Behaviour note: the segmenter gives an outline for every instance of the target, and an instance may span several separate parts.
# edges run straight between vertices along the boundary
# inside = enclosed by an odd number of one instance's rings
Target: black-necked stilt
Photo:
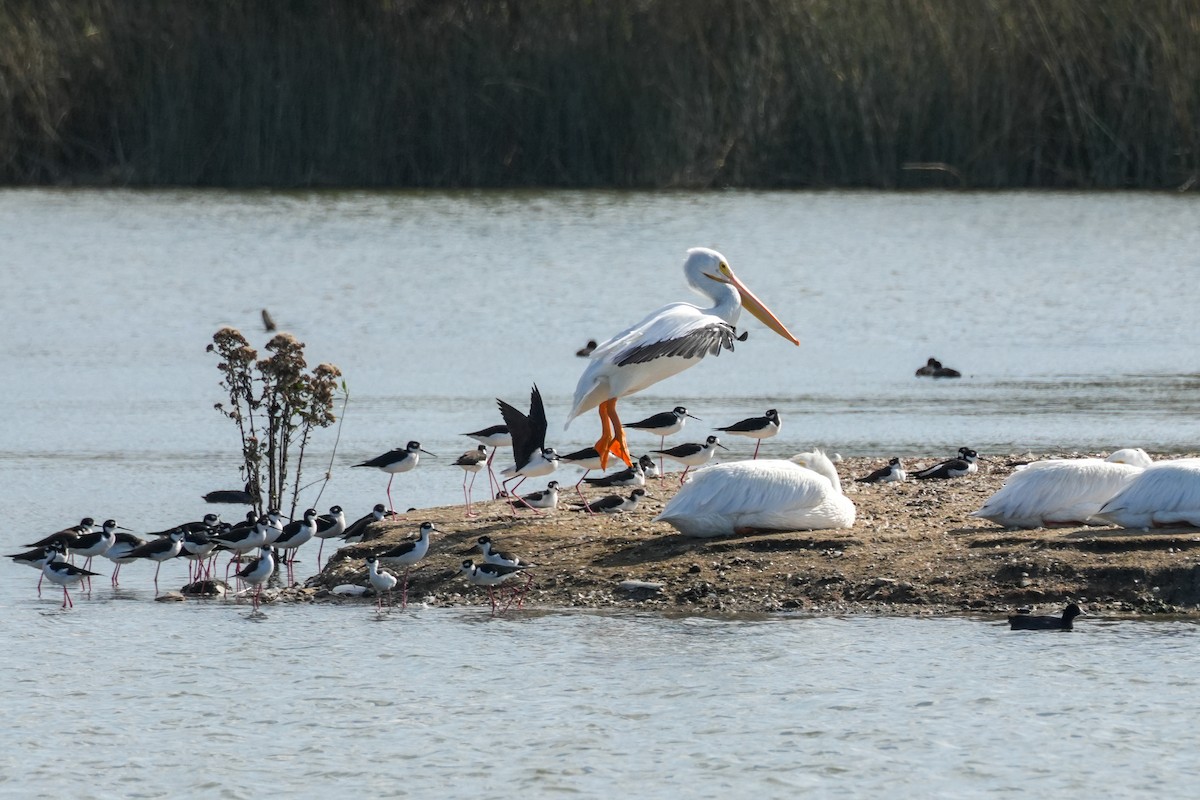
[[[899,482],[903,482],[906,478],[906,474],[901,461],[898,457],[894,457],[889,460],[887,465],[855,480],[860,483]]]
[[[576,357],[590,357],[591,355],[598,345],[597,341],[593,339],[589,339],[585,346],[576,351]]]
[[[580,486],[592,470],[601,469],[601,460],[599,454],[594,447],[588,447],[560,456],[560,462],[578,467],[584,470],[580,478],[575,485],[576,490],[582,500],[586,501]]]
[[[324,540],[341,536],[346,531],[346,522],[343,509],[336,505],[331,507],[328,514],[321,515],[317,518],[314,536],[321,540],[317,558],[317,571],[321,571],[321,559]]]
[[[477,538],[476,543],[476,549],[481,552],[485,563],[520,568],[531,568],[535,565],[512,554],[495,549],[490,536],[485,535]]]
[[[186,522],[163,530],[147,533],[151,537],[165,537],[178,530],[184,533],[199,531],[210,532],[216,529],[221,522],[219,513],[206,513],[202,520]]]
[[[658,413],[634,423],[627,424],[625,428],[631,428],[651,434],[660,436],[660,449],[665,446],[665,436],[680,432],[683,428],[688,417],[699,421],[699,418],[691,415],[684,406],[677,406],[671,411]],[[660,458],[660,472],[663,471]]]
[[[502,489],[509,493],[510,499],[525,479],[550,474],[555,470],[559,457],[553,449],[545,446],[547,423],[542,397],[536,383],[531,390],[529,414],[525,414],[503,400],[497,399],[500,410],[513,439],[514,464],[501,472],[507,478],[502,482]],[[506,484],[519,477],[519,481],[510,490]]]
[[[131,553],[146,544],[145,540],[131,533],[118,531],[113,545],[104,553],[104,557],[114,563],[115,567],[111,577],[111,583],[114,587],[118,585],[120,571],[122,566],[135,560]]]
[[[657,477],[662,477],[663,473],[661,464],[656,462],[648,455],[642,455],[639,459],[639,463],[642,467],[644,473],[644,477],[648,480]]]
[[[976,451],[966,447],[961,447],[958,452],[958,457],[944,461],[927,468],[911,473],[912,477],[916,479],[946,479],[960,477],[977,472],[976,462],[978,455]]]
[[[690,287],[714,301],[711,307],[702,309],[688,303],[672,303],[656,310],[636,324],[600,345],[578,382],[568,422],[587,410],[598,407],[602,425],[602,435],[595,448],[606,458],[611,453],[630,466],[632,462],[616,407],[619,398],[638,392],[697,363],[706,355],[717,355],[724,349],[733,350],[738,318],[743,307],[777,333],[796,345],[800,342],[735,276],[723,254],[707,248],[692,248],[688,252],[683,270]]]
[[[234,562],[254,550],[268,546],[268,539],[276,537],[280,534],[279,530],[270,525],[269,515],[264,514],[258,517],[251,527],[243,523],[228,529],[222,528],[208,535],[222,548],[231,552],[231,556],[226,566],[225,579],[227,583]]]
[[[476,542],[476,547],[482,554],[485,564],[522,570],[531,570],[535,565],[513,554],[494,549],[490,537],[485,535],[478,538]],[[527,572],[527,580],[519,595],[518,608],[523,605],[523,597],[533,583],[533,572]],[[518,590],[513,590],[515,596]]]
[[[246,482],[244,490],[215,490],[202,495],[202,499],[206,502],[216,504],[228,504],[255,505],[259,499],[258,494],[251,491],[253,486],[252,482]]]
[[[280,535],[273,543],[275,548],[279,550],[290,551],[285,560],[287,568],[289,586],[294,582],[294,560],[299,547],[311,540],[315,534],[317,524],[316,519],[319,513],[313,508],[309,508],[304,513],[302,519],[290,522],[284,526]]]
[[[367,461],[352,466],[355,467],[369,467],[376,468],[389,474],[389,480],[386,493],[389,501],[389,507],[394,513],[394,504],[390,495],[390,488],[395,474],[410,471],[418,465],[421,453],[433,455],[421,447],[419,442],[410,440],[404,448],[397,448]]]
[[[493,463],[497,449],[501,447],[507,447],[512,445],[512,438],[507,425],[494,425],[480,430],[463,434],[492,449],[486,462],[489,475],[489,490],[494,497],[499,488],[499,483],[493,472]]]
[[[77,555],[86,559],[83,565],[84,569],[90,569],[93,558],[104,554],[116,541],[116,533],[118,529],[127,530],[118,526],[115,520],[109,519],[104,522],[101,530],[77,535],[74,545],[71,549],[73,555]],[[90,578],[87,584],[90,590]]]
[[[377,596],[377,611],[382,612],[384,596],[387,596],[389,607],[391,604],[391,593],[399,580],[391,573],[379,571],[377,558],[369,555],[366,559],[369,581]]]
[[[390,516],[395,516],[394,512],[389,512],[384,504],[376,504],[371,512],[347,526],[341,537],[341,541],[350,544],[358,543],[371,540],[382,535],[382,531],[377,529],[371,530],[372,523],[379,522]]]
[[[777,409],[768,409],[763,416],[746,418],[729,426],[716,428],[719,431],[757,439],[755,450],[751,460],[756,459],[763,439],[775,436],[781,428],[781,421]]]
[[[54,542],[47,546],[37,547],[25,552],[8,556],[14,563],[33,567],[41,572],[42,568],[47,561],[55,561],[65,558],[66,548],[59,542]],[[44,578],[44,572],[39,578],[37,589],[39,598],[41,595],[41,585]]]
[[[487,447],[481,443],[475,450],[465,452],[453,463],[464,471],[463,478],[463,491],[467,516],[474,516],[471,506],[471,493],[475,478],[485,465],[487,461]],[[468,474],[471,480],[468,486]]]
[[[597,478],[590,478],[586,479],[590,486],[597,487],[640,486],[645,484],[645,471],[640,458],[632,467]]]
[[[1019,613],[1008,618],[1011,630],[1060,630],[1071,631],[1073,627],[1073,620],[1084,613],[1076,603],[1070,603],[1065,608],[1060,616],[1046,615],[1034,615],[1027,613]]]
[[[189,583],[198,582],[205,574],[205,560],[211,555],[218,545],[216,541],[210,537],[208,533],[203,531],[187,532],[181,543],[180,556],[189,562]],[[195,564],[193,576],[193,563]]]
[[[718,437],[709,435],[703,444],[690,443],[681,445],[665,450],[651,451],[652,453],[661,454],[685,465],[685,469],[680,478],[680,483],[683,483],[689,470],[693,467],[705,465],[711,460],[717,447],[728,449],[719,443]]]
[[[493,564],[476,564],[471,560],[464,560],[460,567],[459,572],[465,575],[472,585],[487,587],[492,613],[495,614],[497,606],[493,590],[497,586],[507,582],[524,572],[526,568]]]
[[[402,608],[406,607],[408,575],[411,567],[425,557],[429,548],[431,534],[438,531],[433,522],[425,522],[420,525],[418,539],[408,541],[375,555],[380,562],[392,566],[401,566],[405,568],[403,579],[402,598]]]
[[[927,361],[925,365],[917,369],[915,374],[919,377],[948,378],[957,378],[961,377],[961,373],[955,369],[943,366],[941,362],[935,358],[931,357]]]
[[[253,609],[256,613],[259,607],[262,587],[270,578],[275,569],[275,560],[270,548],[264,547],[260,549],[260,555],[236,573],[236,577],[255,587],[253,598]]]
[[[56,543],[62,543],[67,550],[72,550],[79,535],[92,532],[95,526],[94,519],[85,516],[78,525],[72,526],[51,534],[36,542],[24,545],[33,548],[44,548]]]
[[[560,487],[557,481],[552,480],[548,482],[546,489],[529,493],[524,495],[520,498],[523,504],[533,509],[556,509],[558,500]]]
[[[156,570],[154,580],[156,595],[158,594],[158,577],[162,562],[178,556],[182,548],[182,541],[185,535],[185,531],[178,528],[169,532],[167,536],[151,540],[129,552],[128,557],[132,559],[143,558],[152,560],[156,562]]]
[[[643,488],[635,488],[627,498],[620,495],[609,495],[583,506],[574,506],[575,510],[582,511],[589,511],[614,514],[635,511],[641,498],[648,496]]]
[[[57,584],[63,588],[64,598],[62,608],[73,607],[73,602],[70,598],[67,588],[68,585],[82,582],[85,579],[100,574],[75,566],[65,561],[47,560],[43,563],[42,570],[44,577]],[[55,552],[53,548],[46,548],[48,559],[50,553]]]

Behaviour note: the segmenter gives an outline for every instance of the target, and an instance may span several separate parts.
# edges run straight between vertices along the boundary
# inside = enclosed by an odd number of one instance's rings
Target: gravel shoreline
[[[471,586],[456,572],[462,560],[480,555],[469,552],[478,537],[486,534],[501,548],[538,565],[523,604],[525,609],[586,608],[722,614],[797,612],[822,615],[861,614],[1005,614],[1024,604],[1055,612],[1071,599],[1093,614],[1200,616],[1200,530],[1184,529],[1147,533],[1110,528],[1006,529],[968,515],[997,490],[1018,462],[1047,457],[1106,454],[1060,453],[988,458],[977,474],[958,479],[887,484],[856,484],[852,480],[885,464],[887,459],[851,458],[837,464],[844,490],[858,508],[854,527],[846,530],[772,533],[713,539],[688,539],[654,518],[678,486],[676,475],[647,483],[650,497],[633,513],[618,516],[590,515],[568,510],[575,493],[564,491],[557,511],[536,515],[524,510],[515,519],[505,501],[476,503],[479,516],[466,519],[461,506],[421,509],[379,524],[381,538],[341,548],[306,586],[282,590],[278,598],[302,601],[366,602],[330,591],[343,584],[367,585],[364,556],[414,536],[420,522],[431,520],[440,528],[427,556],[409,574],[409,602],[434,606],[487,605],[486,590]],[[936,459],[905,459],[909,471]],[[607,492],[592,490],[589,500]]]

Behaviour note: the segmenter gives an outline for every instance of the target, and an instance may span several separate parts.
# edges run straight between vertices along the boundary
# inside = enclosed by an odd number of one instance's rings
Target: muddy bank
[[[636,512],[614,517],[570,511],[574,493],[564,492],[558,510],[537,515],[525,510],[515,517],[502,500],[477,504],[478,517],[466,519],[461,506],[425,509],[378,524],[382,538],[340,549],[305,591],[287,593],[303,599],[337,599],[328,590],[343,584],[366,584],[365,556],[414,536],[421,521],[432,520],[441,530],[425,559],[409,575],[409,601],[438,606],[487,604],[485,590],[470,586],[456,571],[462,560],[480,555],[468,552],[479,536],[488,535],[501,548],[539,565],[524,606],[644,609],[663,612],[738,613],[796,611],[820,614],[869,613],[926,614],[959,612],[1003,613],[1025,604],[1053,612],[1069,598],[1100,614],[1200,614],[1200,531],[1192,529],[1144,533],[1111,528],[1007,530],[970,516],[1012,471],[1011,462],[1033,459],[1027,454],[983,462],[978,474],[955,480],[859,485],[851,480],[883,465],[885,459],[849,459],[837,465],[846,492],[858,509],[853,529],[753,535],[718,539],[687,539],[666,524],[651,522],[678,486],[673,476],[646,486],[652,496]],[[922,461],[912,458],[905,465],[915,469]],[[589,499],[606,494],[594,489]]]

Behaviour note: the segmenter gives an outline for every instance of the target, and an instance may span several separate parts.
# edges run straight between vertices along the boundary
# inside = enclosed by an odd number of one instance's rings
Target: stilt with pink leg
[[[553,473],[560,458],[554,449],[545,446],[547,423],[543,401],[538,387],[534,385],[531,390],[529,414],[525,414],[503,400],[497,399],[500,410],[512,437],[513,444],[514,464],[501,472],[507,478],[502,483],[502,489],[507,493],[514,515],[516,510],[513,497],[523,481],[529,477],[536,477]],[[518,478],[517,482],[510,490],[508,483]]]
[[[42,569],[44,577],[63,588],[63,601],[62,608],[73,607],[73,602],[70,597],[67,586],[81,582],[87,578],[98,574],[66,562],[49,560],[49,556],[52,550],[47,547],[46,554],[48,559],[43,565]]]
[[[410,471],[418,465],[421,452],[430,455],[434,455],[422,449],[418,441],[409,441],[405,448],[397,448],[367,461],[352,466],[357,467],[373,467],[390,474],[389,480],[386,492],[389,503],[389,509],[394,512],[394,505],[390,493],[391,484],[395,474]]]
[[[270,578],[275,569],[275,561],[271,549],[263,546],[260,550],[260,555],[236,573],[237,578],[254,587],[254,592],[252,596],[253,606],[253,612],[257,613],[259,609],[262,587]]]
[[[65,559],[65,548],[59,541],[47,546],[37,547],[25,552],[8,556],[14,563],[29,566],[39,570],[39,580],[37,586],[38,597],[41,597],[41,588],[45,575],[43,568],[48,561],[56,561]]]
[[[500,490],[500,484],[493,471],[493,462],[498,448],[512,446],[512,438],[506,425],[494,425],[474,432],[463,434],[475,440],[486,447],[490,447],[491,451],[486,462],[489,478],[489,491],[491,497],[495,497]]]
[[[377,597],[377,613],[382,613],[385,596],[389,607],[391,606],[391,594],[398,582],[397,578],[389,572],[378,570],[378,559],[374,556],[369,556],[366,560],[368,567],[368,573],[369,581]]]
[[[162,563],[179,555],[185,534],[183,530],[178,528],[171,531],[167,536],[152,540],[130,551],[128,555],[131,559],[145,558],[156,562],[156,568],[154,580],[156,597],[159,593],[158,578]]]
[[[777,409],[768,409],[763,416],[746,418],[729,426],[717,428],[716,430],[732,434],[753,438],[757,440],[752,460],[756,459],[763,439],[777,435],[781,428],[781,421]]]
[[[432,522],[425,522],[420,525],[418,539],[408,541],[374,555],[378,562],[393,567],[404,567],[402,590],[402,609],[406,607],[407,601],[408,578],[411,567],[425,557],[428,552],[431,534],[439,531]]]
[[[331,506],[329,513],[318,517],[316,521],[317,525],[314,536],[321,540],[317,557],[317,572],[321,570],[323,546],[325,540],[340,536],[346,530],[346,521],[344,513],[340,506]]]
[[[461,564],[459,572],[467,577],[468,581],[473,585],[487,587],[492,615],[497,614],[497,605],[494,592],[494,588],[514,579],[528,568],[483,563],[477,564],[470,560],[464,560]]]
[[[463,489],[465,504],[465,513],[468,518],[476,515],[472,512],[471,495],[475,478],[485,465],[487,460],[487,447],[481,444],[474,450],[465,452],[453,463],[464,470],[463,483]],[[468,486],[468,474],[471,480]]]

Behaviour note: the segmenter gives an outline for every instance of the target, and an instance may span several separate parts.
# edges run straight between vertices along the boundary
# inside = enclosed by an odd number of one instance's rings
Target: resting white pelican
[[[857,514],[853,503],[842,494],[840,480],[832,462],[820,450],[799,454],[791,460],[764,460],[727,463],[698,470],[689,482],[683,485],[655,520],[670,523],[686,537],[710,537],[769,530],[789,531],[850,528]]]
[[[723,349],[734,350],[735,326],[743,307],[779,335],[797,345],[799,341],[779,320],[734,274],[724,256],[708,248],[692,248],[683,267],[689,287],[714,301],[712,307],[703,309],[690,303],[676,302],[658,309],[638,323],[599,345],[591,354],[591,362],[579,380],[567,424],[582,413],[599,406],[603,434],[595,445],[605,469],[610,452],[631,466],[624,430],[616,411],[617,399],[637,392],[695,364],[707,354],[718,355]]]
[[[1152,464],[1150,457],[1141,448],[1126,448],[1115,452],[1104,460],[1096,458],[1046,460],[1019,467],[973,516],[989,520],[1005,527],[1028,528],[1110,524],[1095,517],[1102,506]]]
[[[1188,526],[1200,527],[1200,458],[1188,458],[1155,463],[1148,467],[1122,490],[1104,504],[1096,516],[1103,520],[1124,528],[1143,528]]]

